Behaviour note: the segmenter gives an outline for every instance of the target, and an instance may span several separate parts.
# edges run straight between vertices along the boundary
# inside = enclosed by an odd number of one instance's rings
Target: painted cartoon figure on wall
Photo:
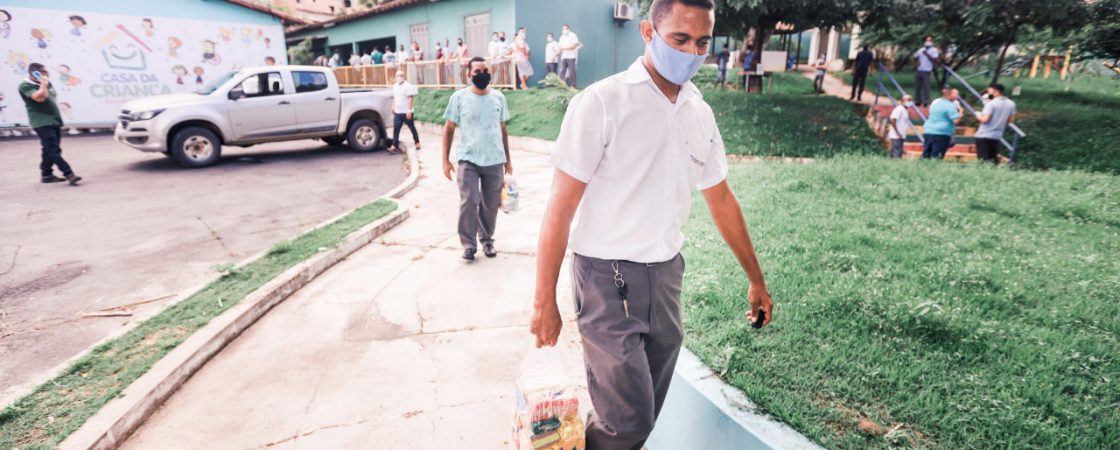
[[[152,38],[155,34],[154,29],[154,25],[152,19],[148,18],[143,18],[141,25],[144,31],[144,33],[148,38]]]
[[[242,42],[247,45],[252,43],[253,35],[253,29],[250,27],[241,27]]]
[[[199,66],[197,66],[192,70],[196,77],[195,83],[198,85],[204,84],[203,76],[205,72],[203,68]]]
[[[177,65],[172,68],[172,72],[176,77],[176,84],[183,85],[184,81],[183,77],[187,76],[188,72],[184,65]]]
[[[219,29],[219,33],[223,42],[230,42],[232,33],[230,29],[226,27],[222,27]]]
[[[30,64],[30,59],[26,53],[9,50],[7,54],[6,61],[12,68],[15,73],[20,74],[26,74],[28,65]]]
[[[202,62],[217,65],[221,63],[221,57],[216,52],[216,42],[209,40],[203,40],[202,45],[203,53],[202,58]]]
[[[49,31],[44,29],[38,28],[32,28],[30,31],[31,38],[35,41],[36,48],[37,47],[44,50],[48,48],[49,40],[54,37]]]
[[[9,22],[11,21],[11,17],[10,13],[6,10],[0,9],[0,36],[6,39],[10,36],[11,30],[11,26]]]
[[[270,38],[266,37],[264,39],[264,44],[266,49],[270,49],[270,45],[271,41]]]
[[[182,45],[182,41],[176,37],[172,36],[168,38],[168,51],[169,57],[178,58],[178,50]]]
[[[80,78],[76,77],[71,74],[71,68],[67,65],[63,64],[57,66],[57,71],[59,78],[58,80],[61,85],[65,87],[73,87],[79,85],[81,82]]]
[[[78,37],[82,37],[82,28],[87,27],[87,22],[82,16],[78,15],[69,15],[69,21],[73,28],[70,31],[71,35]]]

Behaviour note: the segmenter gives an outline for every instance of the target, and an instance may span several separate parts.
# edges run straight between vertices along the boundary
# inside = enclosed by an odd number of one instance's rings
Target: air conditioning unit
[[[630,2],[620,1],[616,3],[614,10],[614,19],[617,21],[628,21],[634,19],[634,7]]]

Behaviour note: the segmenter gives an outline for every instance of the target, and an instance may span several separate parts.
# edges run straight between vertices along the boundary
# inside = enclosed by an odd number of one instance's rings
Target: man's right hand
[[[38,80],[41,86],[49,86],[50,82],[49,76],[45,74],[42,74],[39,78]]]
[[[556,346],[562,326],[562,320],[556,304],[555,300],[549,301],[539,302],[535,305],[530,330],[536,337],[536,347],[539,348],[545,346]]]
[[[453,167],[450,161],[445,159],[443,163],[443,170],[445,177],[449,180],[453,181],[452,177]]]

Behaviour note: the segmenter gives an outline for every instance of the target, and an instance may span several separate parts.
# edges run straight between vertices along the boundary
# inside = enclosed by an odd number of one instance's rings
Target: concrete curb
[[[59,450],[116,449],[183,384],[215,355],[275,306],[331,267],[408,218],[410,209],[395,198],[402,196],[418,184],[419,176],[418,161],[413,149],[407,151],[410,172],[405,181],[382,197],[396,204],[396,211],[346,236],[337,248],[317,254],[286,271],[251,293],[239,303],[212,320],[155,363],[150,370],[134,381],[115,399],[105,405],[59,445]],[[345,216],[349,211],[322,223],[313,229],[321,228]],[[242,264],[257,260],[263,253]]]
[[[723,381],[693,353],[686,348],[681,349],[672,383],[656,427],[647,444],[650,449],[707,449],[716,448],[742,450],[773,449],[790,449],[823,450],[820,446],[790,427],[756,411],[756,407],[743,392]]]

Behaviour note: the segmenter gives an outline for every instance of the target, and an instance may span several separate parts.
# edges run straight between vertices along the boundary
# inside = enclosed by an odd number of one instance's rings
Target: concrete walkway
[[[457,185],[442,178],[437,135],[426,134],[422,137],[428,144],[420,154],[421,184],[401,200],[413,207],[408,221],[338,264],[278,306],[199,371],[122,447],[126,449],[177,448],[245,449],[273,448],[506,449],[513,408],[514,385],[521,362],[534,343],[528,329],[532,307],[536,237],[553,175],[546,156],[513,148],[513,164],[521,192],[521,209],[513,214],[500,213],[496,236],[497,258],[463,262],[455,229],[458,207]],[[565,266],[558,295],[566,322],[559,352],[572,382],[582,385],[584,379],[578,333],[575,327],[568,272]],[[584,387],[577,386],[584,398],[583,410],[588,406]]]

